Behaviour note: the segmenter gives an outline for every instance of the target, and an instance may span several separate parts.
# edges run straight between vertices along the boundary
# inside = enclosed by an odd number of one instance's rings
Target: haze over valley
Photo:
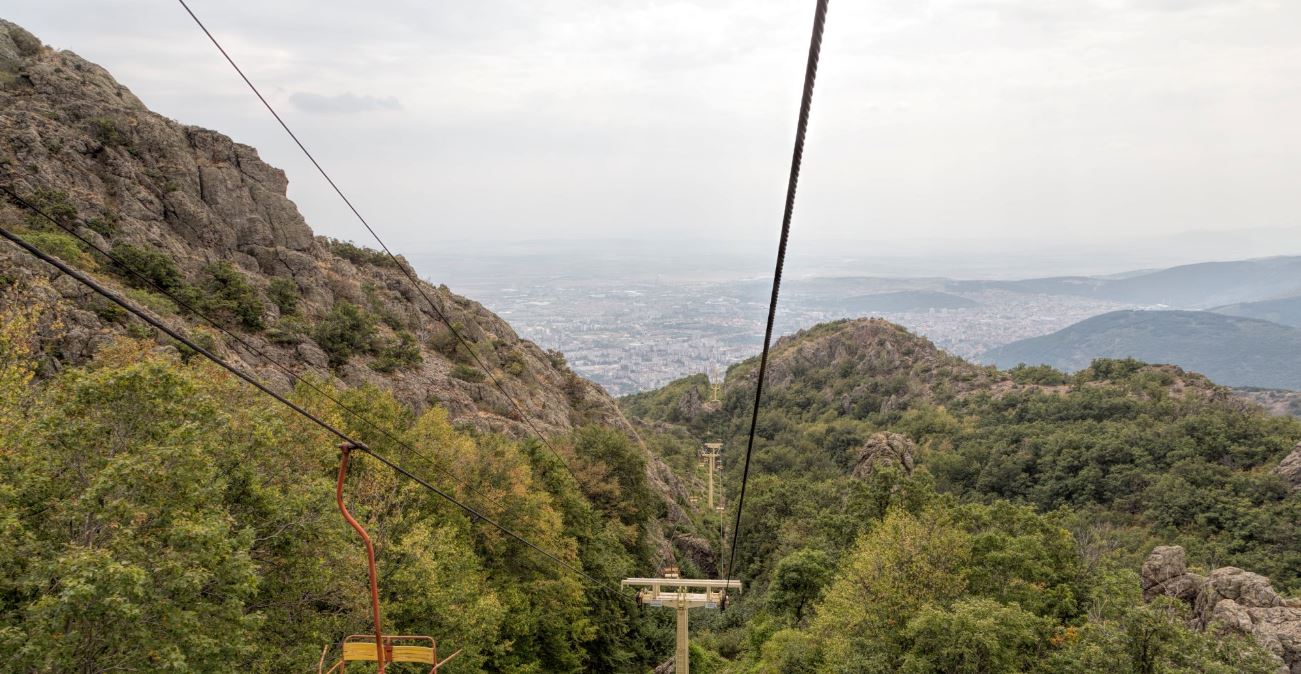
[[[764,276],[770,263],[756,246],[693,241],[678,247],[633,242],[601,241],[584,243],[534,242],[496,250],[476,250],[472,256],[417,254],[408,256],[418,271],[478,300],[511,322],[524,337],[565,354],[571,367],[618,395],[653,389],[685,375],[719,369],[759,352],[769,288]],[[1031,277],[1048,262],[1047,256],[1007,257],[1000,277],[976,266],[946,266],[944,256],[887,258],[823,252],[796,259],[783,286],[775,333],[788,334],[826,321],[863,316],[882,316],[926,337],[957,356],[1012,366],[1016,356],[998,356],[993,350],[1018,341],[1048,335],[1099,315],[1128,310],[1207,310],[1286,323],[1301,292],[1301,257],[1280,257],[1179,265],[1161,269],[1107,268],[1099,259],[1126,261],[1125,255],[1100,256],[1082,266],[1104,274]],[[1029,352],[1047,363],[1078,370],[1093,357],[1162,356],[1163,351],[1123,345],[1097,352],[1075,349],[1071,358],[1053,359],[1047,353]],[[1224,384],[1276,387],[1278,378],[1229,375]],[[1194,338],[1213,351],[1217,334],[1205,330]],[[972,276],[959,279],[933,273],[955,268]],[[1233,349],[1220,349],[1221,361],[1233,361]],[[1215,373],[1232,372],[1232,364],[1219,363]],[[1176,363],[1195,369],[1202,361]],[[1018,271],[1030,273],[1019,278],[1007,278]]]

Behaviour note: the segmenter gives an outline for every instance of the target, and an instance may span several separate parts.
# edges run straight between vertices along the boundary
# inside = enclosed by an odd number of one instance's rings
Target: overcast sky
[[[192,6],[381,232],[404,251],[433,251],[449,240],[620,237],[772,239],[779,221],[813,4],[811,0],[458,0],[367,2],[332,0],[192,0]],[[1158,241],[1190,231],[1187,241],[1219,241],[1206,230],[1249,230],[1263,253],[1301,253],[1301,7],[1297,0],[838,0],[832,2],[796,217],[796,242],[860,239],[919,249],[959,249],[971,240],[1036,242]],[[102,64],[158,113],[228,133],[289,173],[291,194],[317,231],[364,242],[364,234],[176,3],[168,0],[7,0],[3,13],[47,42]],[[1207,242],[1206,257],[1223,257],[1223,250]]]

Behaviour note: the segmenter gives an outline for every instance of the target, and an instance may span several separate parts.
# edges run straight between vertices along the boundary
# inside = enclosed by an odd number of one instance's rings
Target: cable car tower
[[[638,604],[674,608],[677,614],[676,631],[676,644],[674,660],[675,674],[689,674],[688,610],[694,608],[718,608],[727,604],[726,590],[734,589],[739,593],[742,587],[740,580],[694,579],[680,579],[676,567],[667,567],[660,578],[629,578],[622,581],[621,587],[640,587],[637,598]]]
[[[716,509],[714,494],[714,476],[715,470],[718,466],[722,443],[704,443],[705,451],[701,454],[703,462],[707,465],[707,507],[712,510]]]

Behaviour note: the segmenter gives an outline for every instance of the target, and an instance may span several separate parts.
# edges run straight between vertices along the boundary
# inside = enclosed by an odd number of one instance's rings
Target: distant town
[[[656,388],[683,376],[724,368],[760,352],[768,289],[754,282],[616,284],[590,280],[571,284],[548,283],[516,288],[478,289],[474,297],[507,320],[525,337],[544,347],[562,351],[575,371],[602,385],[615,396]],[[909,328],[955,354],[972,359],[992,347],[1028,337],[1051,333],[1087,317],[1132,305],[1076,297],[987,290],[960,295],[974,304],[963,308],[916,307],[910,310],[856,313],[837,306],[842,296],[821,291],[816,284],[793,283],[779,308],[776,330],[778,337],[825,321],[861,315],[878,315]]]

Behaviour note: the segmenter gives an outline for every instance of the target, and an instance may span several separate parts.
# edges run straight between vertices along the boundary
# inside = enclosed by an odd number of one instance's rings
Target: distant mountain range
[[[1068,276],[1010,281],[978,281],[956,280],[947,282],[944,289],[951,292],[971,292],[990,289],[1008,290],[1014,292],[1080,296],[1150,306],[1163,306],[1186,309],[1206,309],[1237,303],[1247,303],[1301,295],[1301,255],[1225,262],[1210,262],[1178,266],[1156,271],[1101,277]]]
[[[1214,312],[1228,315],[1259,319],[1297,328],[1301,328],[1301,296],[1281,299],[1239,303],[1213,308]]]
[[[1067,371],[1079,370],[1098,357],[1122,358],[1132,357],[1148,362],[1173,364],[1204,374],[1217,383],[1230,386],[1293,389],[1301,389],[1301,330],[1282,324],[1206,311],[1127,311],[1111,312],[1090,318],[1048,335],[1021,340],[987,351],[980,360],[1005,368],[1021,364],[1045,364]]]

